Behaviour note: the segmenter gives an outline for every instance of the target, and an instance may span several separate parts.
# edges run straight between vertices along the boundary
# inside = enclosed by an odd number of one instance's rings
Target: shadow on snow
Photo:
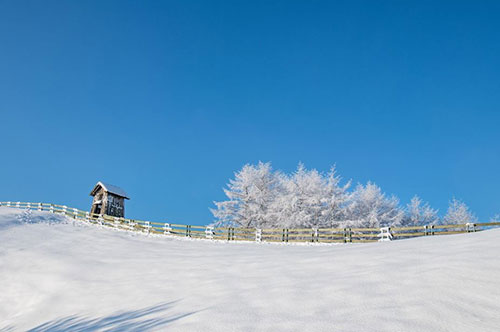
[[[53,332],[64,331],[93,331],[97,330],[104,331],[148,331],[152,329],[157,329],[165,326],[168,324],[196,313],[192,312],[176,315],[165,316],[164,312],[172,308],[176,301],[164,303],[138,310],[122,312],[104,317],[97,318],[81,317],[74,315],[49,321],[27,331],[30,332],[42,332],[49,331]],[[155,314],[154,317],[146,317]]]

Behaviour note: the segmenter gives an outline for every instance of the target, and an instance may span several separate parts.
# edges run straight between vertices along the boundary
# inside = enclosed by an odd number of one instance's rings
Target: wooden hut
[[[100,214],[118,217],[124,217],[124,200],[129,198],[124,190],[116,186],[104,183],[99,181],[95,186],[89,195],[94,197],[92,202],[91,213],[96,214]]]

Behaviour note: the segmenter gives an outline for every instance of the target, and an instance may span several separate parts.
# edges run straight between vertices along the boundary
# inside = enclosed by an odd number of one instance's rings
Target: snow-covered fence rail
[[[178,236],[233,241],[280,242],[344,243],[358,243],[426,236],[443,235],[474,232],[493,227],[500,227],[500,222],[436,225],[404,227],[362,228],[305,228],[297,229],[279,228],[263,229],[231,227],[221,228],[216,228],[204,226],[188,225],[145,221],[94,214],[62,205],[44,203],[22,202],[0,202],[0,206],[51,212],[65,215],[72,218],[104,226],[142,232],[149,234],[159,234],[169,236]]]

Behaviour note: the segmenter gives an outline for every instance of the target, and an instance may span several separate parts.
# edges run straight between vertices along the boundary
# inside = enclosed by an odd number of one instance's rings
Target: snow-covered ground
[[[500,331],[500,229],[467,234],[420,238],[383,243],[335,245],[294,245],[216,242],[148,236],[84,224],[43,212],[34,212],[33,223],[22,223],[15,217],[22,211],[8,208],[0,208],[0,331],[103,331],[107,330],[132,331],[386,331]]]

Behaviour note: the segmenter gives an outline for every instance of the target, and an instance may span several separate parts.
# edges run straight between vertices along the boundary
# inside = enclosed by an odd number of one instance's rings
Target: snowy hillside
[[[18,220],[19,210],[0,207],[0,331],[92,331],[96,330],[143,331],[392,331],[499,331],[500,325],[500,229],[468,234],[429,237],[382,243],[326,245],[296,245],[245,243],[231,243],[149,236],[84,224],[43,212],[34,212],[30,220]]]

